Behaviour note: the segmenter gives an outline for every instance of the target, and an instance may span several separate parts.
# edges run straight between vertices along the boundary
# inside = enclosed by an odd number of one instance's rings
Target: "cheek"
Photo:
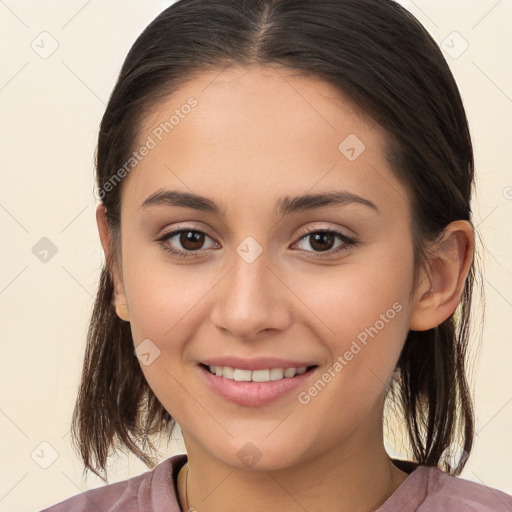
[[[160,248],[151,245],[144,248],[136,248],[135,241],[131,242],[128,236],[126,243],[126,256],[123,260],[125,290],[129,300],[131,323],[135,341],[146,338],[154,338],[159,340],[170,339],[177,339],[194,316],[194,312],[207,291],[208,287],[205,283],[216,282],[207,276],[212,273],[205,267],[201,269],[199,265],[182,265],[170,262]]]
[[[388,248],[387,252],[383,251],[379,257],[374,256],[366,262],[340,268],[336,275],[315,276],[306,283],[302,281],[298,296],[308,297],[307,305],[322,320],[314,323],[319,326],[318,338],[323,340],[331,356],[333,365],[338,360],[337,374],[345,376],[337,380],[340,385],[356,392],[366,390],[371,386],[368,379],[374,382],[376,391],[383,388],[394,369],[404,343],[409,327],[409,294],[412,277],[412,261],[392,248]]]
[[[377,327],[382,330],[382,319],[386,326],[400,324],[407,320],[397,310],[406,311],[411,275],[406,263],[386,266],[380,260],[373,263],[352,265],[341,269],[335,273],[316,274],[307,279],[295,280],[295,289],[299,297],[306,297],[304,301],[320,320],[333,339],[355,338],[367,328],[377,323]]]

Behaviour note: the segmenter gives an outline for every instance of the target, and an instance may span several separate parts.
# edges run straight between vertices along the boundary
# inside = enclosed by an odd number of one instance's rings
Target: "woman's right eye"
[[[205,238],[210,238],[207,234],[202,231],[191,229],[184,229],[182,228],[165,234],[157,240],[165,251],[177,256],[186,258],[189,257],[198,257],[194,254],[201,250],[205,240]],[[173,244],[179,244],[184,249],[176,249]],[[219,246],[218,242],[214,242],[214,246]],[[176,241],[172,242],[173,238]]]

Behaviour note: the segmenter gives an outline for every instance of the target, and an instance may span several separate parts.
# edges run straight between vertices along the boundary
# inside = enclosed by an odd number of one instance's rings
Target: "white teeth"
[[[270,370],[266,369],[268,370],[256,370],[252,371],[252,376],[251,378],[253,382],[266,382],[270,380]]]
[[[275,369],[271,369],[269,373],[269,380],[273,381],[282,379],[284,376],[284,370],[279,368],[273,368]]]
[[[276,368],[250,371],[252,370],[235,369],[230,367],[214,366],[209,366],[210,372],[214,375],[237,381],[254,382],[264,382],[280,380],[284,378],[291,378],[296,375],[300,375],[306,372],[307,368],[306,366],[298,368]]]
[[[235,369],[233,371],[233,380],[238,381],[251,381],[251,373],[253,373],[249,370]]]
[[[296,372],[296,369],[294,368],[288,368],[284,370],[284,377],[290,378],[295,376]]]
[[[222,376],[229,379],[234,379],[234,371],[232,368],[228,367],[223,367],[222,370]]]

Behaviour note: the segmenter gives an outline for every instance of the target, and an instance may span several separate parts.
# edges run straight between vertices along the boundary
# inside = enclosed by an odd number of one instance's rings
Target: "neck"
[[[339,512],[372,512],[378,509],[395,491],[408,475],[396,468],[389,458],[381,442],[377,443],[366,442],[362,450],[360,444],[356,451],[346,443],[336,449],[317,455],[290,467],[268,471],[240,469],[223,463],[205,452],[191,440],[184,436],[188,455],[188,463],[180,473],[178,481],[178,495],[184,511],[192,509],[207,512],[222,512],[240,510],[240,503],[245,511],[252,512],[279,508],[280,512],[290,512],[300,509],[316,512],[334,511]],[[185,478],[188,471],[188,489],[185,489]],[[185,498],[188,493],[188,504]]]

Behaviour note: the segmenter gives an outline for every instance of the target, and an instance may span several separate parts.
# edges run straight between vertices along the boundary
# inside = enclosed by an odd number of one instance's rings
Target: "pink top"
[[[489,487],[452,476],[436,468],[421,466],[415,468],[395,492],[376,512],[512,512],[512,496]],[[179,454],[165,459],[152,469],[132,478],[85,491],[81,494],[67,499],[39,512],[182,512],[177,499],[177,473],[187,460],[187,454]]]

